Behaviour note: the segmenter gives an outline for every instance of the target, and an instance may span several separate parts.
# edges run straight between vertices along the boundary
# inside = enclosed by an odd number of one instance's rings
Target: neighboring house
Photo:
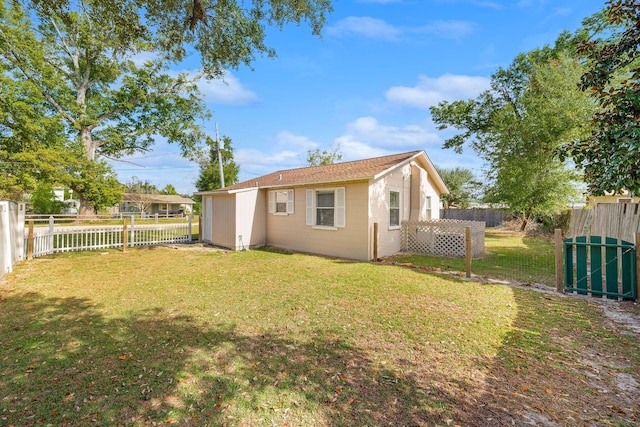
[[[155,194],[133,193],[124,193],[122,202],[118,208],[118,212],[113,213],[143,213],[153,215],[158,214],[159,216],[166,215],[186,214],[191,213],[194,202],[192,199],[183,197],[179,195],[165,195]]]
[[[624,190],[618,193],[609,192],[605,192],[605,195],[597,196],[587,195],[587,204],[591,205],[595,205],[601,203],[640,203],[640,197],[630,195],[628,191]]]
[[[361,260],[372,260],[376,241],[378,257],[391,255],[401,250],[401,223],[405,220],[430,220],[439,218],[440,195],[449,192],[424,150],[405,153],[351,162],[279,171],[217,190],[195,193],[202,196],[203,218],[201,227],[202,241],[235,250],[258,247],[266,245],[296,251]],[[374,240],[374,224],[378,224],[378,238]]]

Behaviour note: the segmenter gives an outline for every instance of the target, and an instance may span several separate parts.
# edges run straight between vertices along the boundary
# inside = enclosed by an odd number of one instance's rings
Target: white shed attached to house
[[[279,171],[214,191],[195,193],[202,196],[203,215],[202,241],[235,250],[254,248],[266,245],[296,251],[360,260],[369,260],[376,256],[389,256],[401,250],[401,223],[405,220],[419,221],[439,218],[440,195],[449,192],[424,150],[406,153],[349,162]],[[378,237],[374,238],[374,229],[378,230]]]

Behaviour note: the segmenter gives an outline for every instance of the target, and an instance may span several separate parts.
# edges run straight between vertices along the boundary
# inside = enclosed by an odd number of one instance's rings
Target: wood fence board
[[[605,255],[606,269],[606,291],[612,293],[618,293],[618,287],[617,285],[618,281],[618,248],[614,247],[608,247],[605,249],[606,257]],[[609,237],[605,240],[605,244],[610,244],[615,245],[618,243],[617,239]]]
[[[602,285],[602,278],[603,274],[602,267],[602,251],[600,247],[590,247],[591,280],[591,288],[593,291],[597,291],[601,292],[603,290]],[[601,244],[603,239],[599,236],[591,236],[590,241],[595,244]]]

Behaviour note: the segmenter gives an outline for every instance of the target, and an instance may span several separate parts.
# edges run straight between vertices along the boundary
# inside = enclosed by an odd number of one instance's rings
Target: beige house
[[[592,205],[596,205],[600,203],[640,203],[640,197],[630,195],[628,191],[624,190],[618,193],[606,192],[605,191],[605,195],[599,196],[587,195],[587,204]]]
[[[266,245],[296,251],[361,260],[371,260],[374,255],[374,242],[377,242],[377,256],[389,256],[401,250],[401,224],[403,220],[427,220],[439,218],[440,195],[449,192],[424,150],[405,153],[351,162],[279,171],[213,191],[196,193],[202,196],[203,222],[201,227],[202,241],[235,250],[247,249]],[[378,229],[378,237],[374,240],[374,228]]]
[[[117,212],[111,213],[143,213],[149,215],[153,215],[157,214],[161,216],[188,214],[192,212],[194,202],[192,199],[177,195],[145,194],[147,193],[123,193],[122,201],[118,207]]]

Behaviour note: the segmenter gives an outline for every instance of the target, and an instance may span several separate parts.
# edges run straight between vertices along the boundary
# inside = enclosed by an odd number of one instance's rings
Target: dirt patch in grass
[[[164,248],[61,255],[22,263],[0,285],[0,425],[150,425],[427,426],[525,426],[637,425],[640,412],[640,339],[607,312],[632,306],[532,291],[525,286],[497,285],[379,263],[358,263],[299,254],[283,254],[265,251],[230,252],[194,247],[188,249]]]

